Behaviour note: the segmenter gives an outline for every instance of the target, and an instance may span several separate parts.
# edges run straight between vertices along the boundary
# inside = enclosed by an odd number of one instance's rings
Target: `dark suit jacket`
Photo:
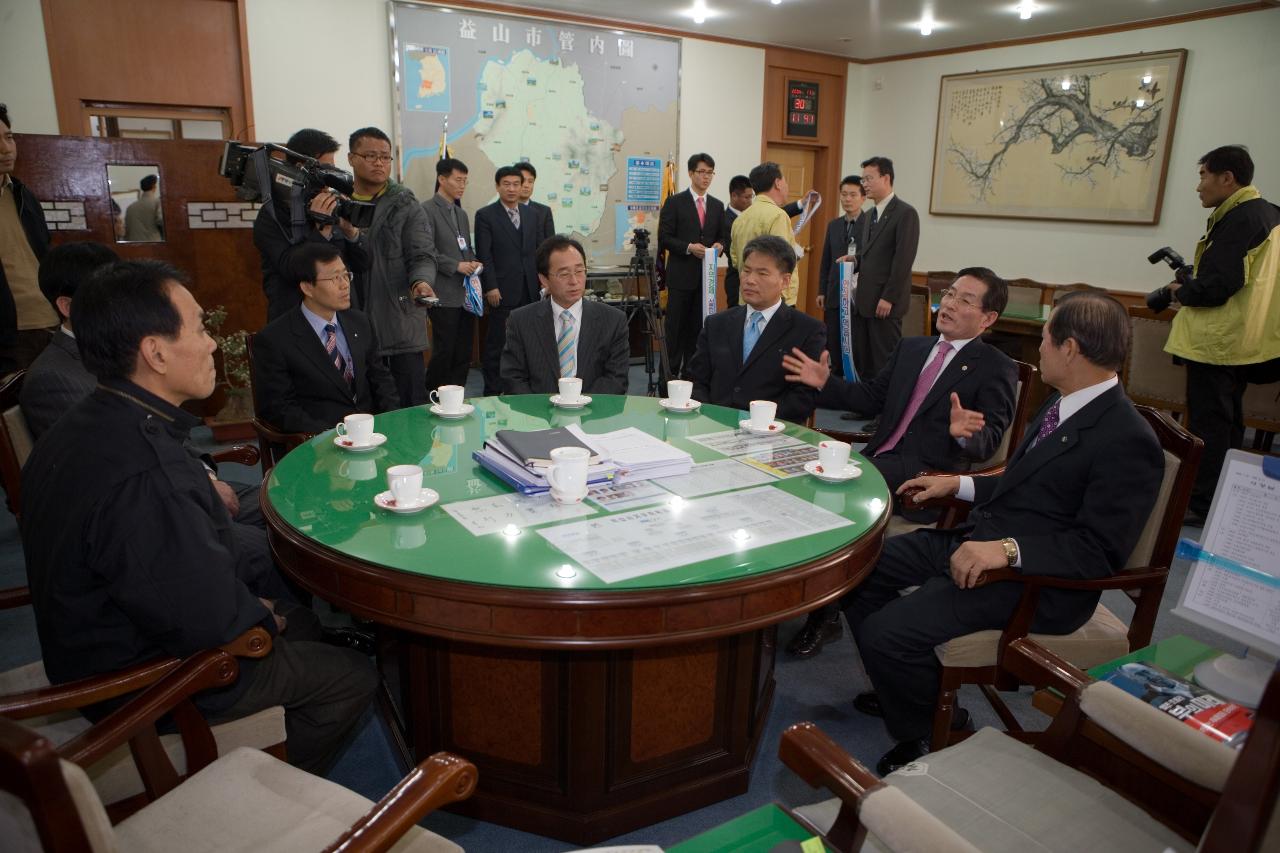
[[[721,201],[707,194],[705,198],[705,221],[700,225],[692,191],[686,190],[668,197],[661,210],[658,225],[659,251],[668,251],[666,265],[668,286],[674,290],[695,290],[700,287],[702,260],[686,251],[690,244],[699,243],[708,247],[717,242],[727,249],[730,240],[729,221],[725,215],[725,206]]]
[[[846,237],[845,216],[842,214],[829,222],[826,231],[820,265],[820,292],[824,297],[826,311],[834,311],[838,305],[840,281],[836,268],[836,259],[845,256],[848,252],[848,241]],[[861,237],[864,214],[860,214],[853,224],[855,242]]]
[[[814,411],[819,393],[805,384],[786,382],[781,356],[797,346],[810,357],[817,359],[825,347],[826,333],[823,323],[783,303],[765,328],[744,365],[742,351],[748,306],[739,306],[709,316],[702,327],[690,369],[694,382],[693,399],[747,411],[752,400],[772,400],[778,404],[778,417],[801,423]]]
[[[97,385],[97,378],[84,368],[75,339],[59,330],[54,333],[50,343],[33,362],[26,372],[20,396],[20,406],[33,438],[37,439],[69,409],[92,392]]]
[[[919,217],[915,209],[895,195],[876,224],[872,228],[870,210],[862,215],[861,237],[858,241],[859,253],[859,277],[855,300],[855,308],[861,317],[874,317],[878,300],[882,298],[893,304],[889,317],[898,318],[904,316],[909,306],[912,267],[916,256],[920,233]]]
[[[501,355],[500,372],[507,394],[557,393],[560,370],[551,300],[545,299],[512,311],[507,322],[505,346]],[[630,348],[626,315],[619,309],[597,302],[584,300],[577,350],[577,376],[583,380],[583,393],[627,394]]]
[[[343,378],[299,307],[273,321],[254,337],[251,343],[257,413],[262,420],[282,431],[316,433],[332,428],[349,413],[379,413],[399,408],[399,398],[388,370],[381,358],[374,355],[379,344],[367,318],[361,311],[338,311],[339,322],[351,353],[354,376],[354,390]]]
[[[501,307],[514,308],[537,300],[540,288],[535,262],[535,253],[539,242],[538,238],[539,218],[537,212],[527,205],[519,205],[520,228],[516,229],[500,200],[480,209],[475,213],[475,238],[477,259],[485,266],[481,274],[483,287],[486,292],[496,288],[501,292]]]
[[[1011,358],[978,338],[967,343],[952,359],[930,389],[903,437],[893,450],[903,458],[903,468],[910,476],[921,470],[963,471],[969,462],[986,460],[995,452],[1011,422],[1016,398],[1017,369]],[[870,458],[896,429],[915,389],[915,385],[938,336],[902,338],[884,369],[872,379],[854,383],[832,375],[819,397],[820,405],[879,415],[879,426],[864,451]],[[951,392],[958,393],[962,406],[984,414],[986,426],[962,447],[949,435]]]
[[[552,208],[546,205],[532,200],[526,203],[536,212],[537,229],[535,231],[535,247],[556,233]]]
[[[975,477],[975,505],[968,525],[955,531],[980,542],[1013,537],[1019,545],[1022,574],[1073,578],[1103,578],[1121,569],[1131,554],[1155,502],[1164,471],[1163,452],[1151,428],[1136,411],[1119,384],[1078,411],[1036,446],[1031,448],[1046,410],[1058,397],[1053,395],[1027,429],[1001,477]],[[1042,592],[1033,629],[1051,633],[1070,633],[1085,623],[1096,608],[1099,593],[1070,590],[1046,590]]]

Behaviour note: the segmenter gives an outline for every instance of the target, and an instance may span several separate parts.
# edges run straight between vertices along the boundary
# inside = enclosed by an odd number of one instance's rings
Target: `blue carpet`
[[[754,763],[748,793],[614,839],[609,844],[652,844],[670,846],[774,800],[792,806],[827,798],[792,775],[776,757],[781,731],[797,722],[814,721],[853,756],[870,767],[893,744],[879,721],[852,710],[852,697],[869,686],[847,629],[844,636],[807,661],[794,660],[780,652],[775,674],[777,683],[772,711]],[[381,797],[403,777],[386,725],[371,712],[357,735],[327,777],[374,801]],[[576,849],[573,845],[442,812],[427,816],[422,825],[472,851],[551,853]],[[0,670],[38,659],[39,647],[30,607],[0,612]],[[1154,640],[1181,633],[1239,654],[1243,648],[1169,613],[1183,586],[1185,569],[1174,568],[1155,628]],[[21,548],[13,516],[0,509],[0,589],[25,583]],[[1048,719],[1031,707],[1029,689],[1007,697],[1017,717],[1030,729],[1044,728]],[[1000,723],[974,687],[961,691],[961,703],[970,710],[978,727]],[[225,480],[254,483],[258,470],[229,464],[219,470]],[[1122,593],[1108,593],[1103,602],[1126,622],[1133,607]],[[851,430],[862,425],[840,420],[837,413],[819,409],[818,427]],[[804,620],[797,619],[779,626],[779,647],[784,646]],[[631,388],[643,394],[645,378],[642,368],[632,367]],[[473,370],[467,385],[469,396],[481,394],[480,372]],[[1184,528],[1183,535],[1196,539],[1200,530]],[[323,618],[330,622],[341,619],[321,608]],[[209,443],[207,434],[196,437]]]

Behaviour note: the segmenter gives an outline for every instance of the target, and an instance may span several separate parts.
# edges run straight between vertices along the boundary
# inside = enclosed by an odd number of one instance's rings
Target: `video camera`
[[[633,237],[634,259],[646,259],[649,255],[649,241],[650,233],[647,229],[641,228],[635,228],[633,231]]]
[[[351,173],[279,145],[269,143],[256,148],[232,140],[226,141],[218,172],[237,188],[237,196],[248,201],[274,202],[280,210],[290,211],[296,224],[302,215],[322,225],[335,225],[340,217],[356,228],[366,228],[372,224],[375,204],[351,200],[350,195],[354,189],[354,179]],[[318,213],[310,209],[311,202],[319,192],[333,192],[339,199],[332,215]],[[264,178],[270,183],[270,192],[264,191],[261,185]]]
[[[1180,284],[1186,284],[1192,277],[1193,269],[1190,265],[1186,264],[1185,259],[1168,246],[1160,248],[1147,257],[1149,263],[1154,264],[1164,261],[1174,272],[1174,278]],[[1166,285],[1149,293],[1146,298],[1146,303],[1149,309],[1156,313],[1160,313],[1169,307],[1174,297]]]

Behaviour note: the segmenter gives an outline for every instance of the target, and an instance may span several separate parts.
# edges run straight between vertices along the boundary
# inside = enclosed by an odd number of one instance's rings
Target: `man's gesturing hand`
[[[982,413],[962,408],[957,392],[951,392],[950,425],[949,429],[951,437],[968,439],[983,429],[985,425],[985,419]]]

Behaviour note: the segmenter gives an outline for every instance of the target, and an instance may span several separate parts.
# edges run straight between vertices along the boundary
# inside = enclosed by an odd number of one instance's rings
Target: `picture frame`
[[[1143,224],[1158,224],[1187,51],[1176,50],[941,76],[929,211],[935,215]]]

